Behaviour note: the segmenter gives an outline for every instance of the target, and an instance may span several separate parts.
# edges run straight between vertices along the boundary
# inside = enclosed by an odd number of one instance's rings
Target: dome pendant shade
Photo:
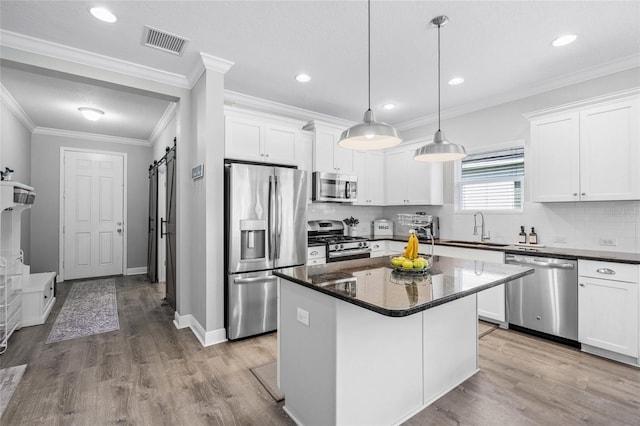
[[[389,148],[397,145],[401,143],[401,139],[398,135],[396,129],[385,123],[375,121],[375,116],[373,110],[369,109],[364,114],[363,122],[353,126],[343,132],[337,145],[347,149],[358,150],[379,150]]]
[[[440,41],[440,27],[448,23],[448,18],[445,16],[438,16],[431,20],[432,25],[437,26],[438,32],[438,129],[434,135],[433,142],[426,145],[416,150],[413,160],[427,162],[440,162],[453,161],[465,158],[467,154],[463,146],[451,143],[447,140],[440,128],[441,120],[440,88],[441,84],[440,80],[441,74]]]
[[[416,150],[414,157],[414,160],[428,162],[438,162],[453,161],[461,159],[467,156],[465,149],[463,146],[448,142],[440,129],[434,135],[434,141]]]

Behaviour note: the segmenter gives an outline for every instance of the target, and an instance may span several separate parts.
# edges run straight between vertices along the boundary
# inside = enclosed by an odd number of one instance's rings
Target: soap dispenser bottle
[[[534,227],[532,227],[529,236],[529,244],[534,244],[532,245],[538,244],[537,237]]]
[[[522,244],[526,244],[527,238],[527,234],[526,234],[524,226],[519,227],[521,228],[518,238],[518,243]]]

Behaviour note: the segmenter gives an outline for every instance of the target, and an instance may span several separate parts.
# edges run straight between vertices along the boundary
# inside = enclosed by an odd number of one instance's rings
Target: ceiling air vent
[[[147,26],[145,26],[144,29],[143,43],[147,46],[178,55],[182,55],[183,51],[189,40],[173,34]]]

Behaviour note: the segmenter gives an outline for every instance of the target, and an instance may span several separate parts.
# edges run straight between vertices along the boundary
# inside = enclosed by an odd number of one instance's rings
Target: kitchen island
[[[478,371],[476,293],[532,273],[533,269],[516,266],[438,257],[429,271],[424,274],[394,271],[387,257],[330,263],[325,265],[292,267],[273,272],[279,277],[279,385],[285,396],[285,411],[300,425],[383,425],[400,424],[467,379]]]

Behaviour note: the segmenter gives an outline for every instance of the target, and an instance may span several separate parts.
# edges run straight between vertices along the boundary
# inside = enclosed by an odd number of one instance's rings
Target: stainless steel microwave
[[[357,201],[357,176],[322,172],[314,172],[312,176],[313,185],[312,194],[312,200],[316,202],[329,202],[352,203]]]

